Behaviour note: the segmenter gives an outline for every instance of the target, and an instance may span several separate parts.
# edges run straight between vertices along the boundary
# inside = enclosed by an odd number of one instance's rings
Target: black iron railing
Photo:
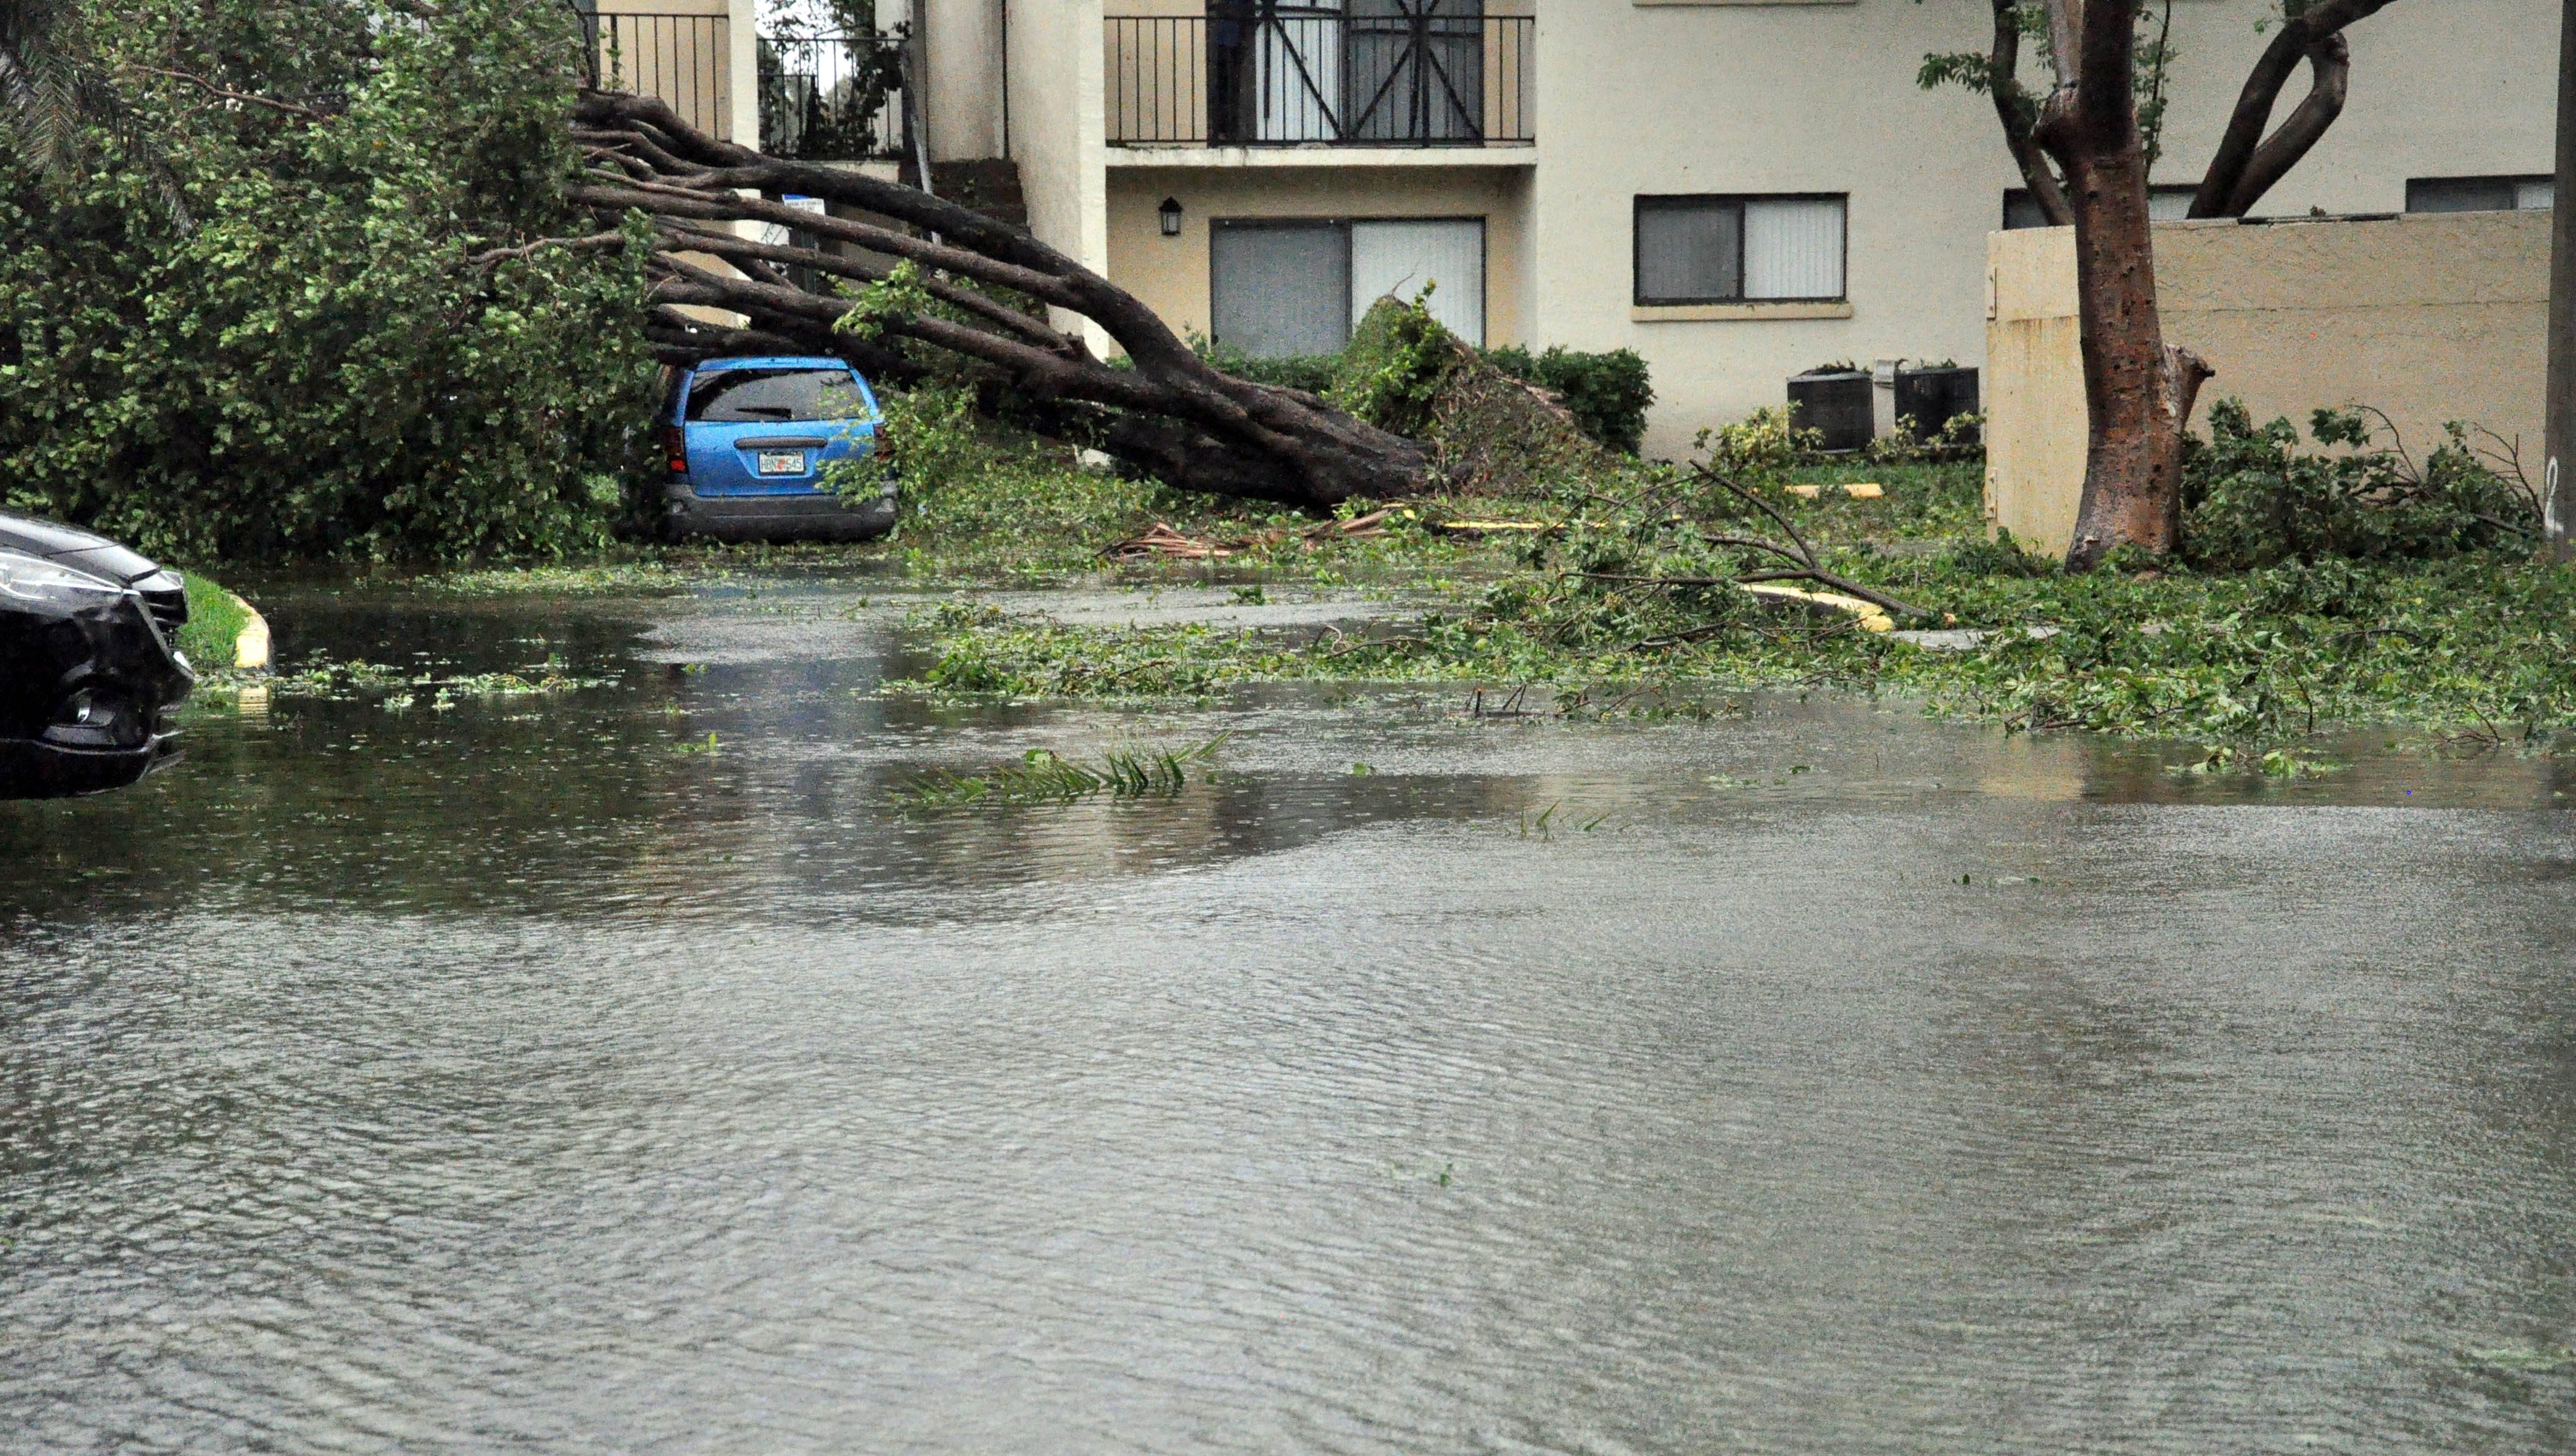
[[[1370,146],[1485,146],[1534,142],[1531,64],[1535,17],[1484,15],[1475,0],[1355,0],[1349,9],[1275,4],[1268,0],[1213,0],[1199,17],[1112,17],[1107,20],[1108,138],[1115,145]]]
[[[761,37],[759,48],[761,150],[774,156],[808,160],[852,160],[905,157],[908,149],[910,115],[905,96],[905,40],[892,36],[811,36],[773,35]]]
[[[693,126],[714,135],[728,136],[728,19],[723,15],[581,12],[589,71],[585,79],[598,88],[660,97]]]

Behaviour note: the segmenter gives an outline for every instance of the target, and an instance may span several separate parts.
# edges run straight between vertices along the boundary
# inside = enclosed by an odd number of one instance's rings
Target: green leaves
[[[1625,348],[1601,352],[1585,352],[1552,345],[1536,356],[1517,346],[1486,350],[1485,360],[1506,374],[1557,393],[1585,435],[1605,447],[1634,457],[1641,450],[1647,412],[1655,399],[1647,364],[1639,354]]]
[[[2391,438],[2386,447],[2375,444],[2386,420],[2368,411],[2317,410],[2310,424],[2316,443],[2356,452],[2331,456],[2299,453],[2297,430],[2284,418],[2256,428],[2240,401],[2220,400],[2210,410],[2210,440],[2194,449],[2186,470],[2184,549],[2197,564],[2237,571],[2291,561],[2437,559],[2473,552],[2510,549],[2536,539],[2537,503],[2527,482],[2507,475],[2470,445],[2465,428],[2452,426],[2444,443],[2419,465]]]
[[[854,290],[843,287],[854,298],[854,306],[833,323],[833,330],[872,340],[882,338],[889,324],[907,320],[933,311],[934,303],[923,272],[917,263],[909,259],[898,262],[884,278]]]
[[[462,0],[418,21],[385,0],[322,0],[286,7],[255,0],[146,0],[92,30],[113,52],[214,77],[227,89],[316,103],[307,117],[225,105],[186,85],[161,97],[162,145],[203,219],[185,232],[156,204],[154,186],[106,131],[91,134],[105,164],[57,186],[21,163],[0,171],[0,478],[14,507],[101,526],[169,556],[439,557],[556,554],[597,544],[624,510],[624,487],[647,423],[655,368],[641,333],[641,266],[627,256],[548,249],[481,269],[466,260],[491,244],[590,229],[561,205],[560,186],[576,164],[560,120],[570,95],[571,22],[554,7]]]

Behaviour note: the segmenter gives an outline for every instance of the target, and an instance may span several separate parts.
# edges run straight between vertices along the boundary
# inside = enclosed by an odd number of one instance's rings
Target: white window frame
[[[2541,211],[2550,209],[2530,204],[2525,200],[2542,187],[2554,188],[2554,174],[2464,174],[2445,176],[2411,177],[2407,183],[2407,211],[2409,215],[2435,215],[2460,209],[2425,209],[2419,213],[2415,205],[2417,189],[2424,186],[2441,184],[2498,186],[2506,189],[2514,197],[2513,206],[2505,209],[2469,209],[2469,211]]]

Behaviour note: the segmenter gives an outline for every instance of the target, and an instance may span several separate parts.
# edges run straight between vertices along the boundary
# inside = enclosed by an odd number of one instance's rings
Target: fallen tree
[[[591,168],[569,196],[618,231],[530,246],[610,247],[635,238],[625,221],[641,213],[650,226],[651,338],[667,363],[745,351],[831,354],[898,384],[921,376],[927,359],[944,360],[1013,390],[1072,434],[1178,488],[1325,510],[1349,499],[1401,497],[1426,485],[1433,461],[1423,444],[1357,419],[1313,393],[1238,379],[1209,365],[1143,302],[1025,232],[927,192],[840,168],[768,157],[699,132],[657,98],[585,90],[573,109],[573,133]],[[1051,322],[1049,309],[1091,322],[1126,355],[1115,365]],[[808,235],[815,247],[740,237],[731,225],[748,222]],[[747,320],[744,328],[709,327],[690,307],[726,310]],[[813,214],[786,204],[792,194],[867,215]],[[517,248],[485,256],[498,267]]]

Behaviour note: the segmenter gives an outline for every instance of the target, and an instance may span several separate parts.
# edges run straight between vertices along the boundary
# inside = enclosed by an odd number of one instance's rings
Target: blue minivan
[[[825,467],[847,459],[874,460],[883,417],[867,381],[844,361],[831,357],[712,358],[676,373],[662,416],[667,462],[667,527],[673,537],[705,536],[728,541],[865,540],[885,534],[896,520],[897,486],[891,469],[885,471],[880,494],[847,500],[823,482]]]

